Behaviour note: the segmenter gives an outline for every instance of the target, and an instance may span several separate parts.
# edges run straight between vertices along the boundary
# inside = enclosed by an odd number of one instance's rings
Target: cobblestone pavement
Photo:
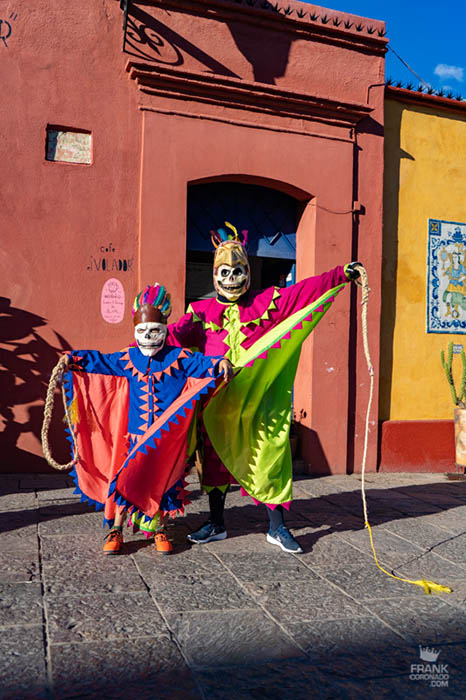
[[[266,520],[262,507],[255,507],[235,489],[228,495],[226,516],[229,536],[225,541],[190,548],[185,535],[206,520],[207,499],[198,492],[196,478],[191,478],[192,502],[185,517],[177,519],[169,530],[176,549],[170,557],[159,556],[142,536],[125,535],[124,555],[104,557],[102,519],[75,496],[68,476],[52,475],[0,475],[0,698],[104,698],[236,700],[334,698],[466,698],[466,482],[450,482],[441,474],[368,475],[367,484],[369,510],[379,561],[392,570],[413,579],[423,577],[452,586],[454,593],[427,597],[422,588],[394,580],[378,570],[370,553],[368,531],[363,528],[359,476],[300,478],[295,484],[295,501],[287,522],[306,550],[302,556],[286,554],[265,542]],[[436,663],[421,659],[419,645],[439,651]]]

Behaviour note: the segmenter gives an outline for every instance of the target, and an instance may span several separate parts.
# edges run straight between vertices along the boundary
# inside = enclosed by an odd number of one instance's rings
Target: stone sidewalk
[[[295,484],[295,501],[287,522],[306,550],[302,556],[288,555],[265,543],[266,521],[262,507],[255,507],[235,489],[228,495],[226,516],[229,536],[226,541],[190,548],[185,535],[206,520],[207,499],[199,493],[195,477],[191,479],[192,505],[169,529],[176,549],[171,557],[158,556],[142,536],[127,535],[123,556],[106,558],[101,552],[104,536],[100,516],[74,497],[68,476],[58,475],[0,475],[0,698],[109,698],[221,700],[379,698],[466,698],[466,482],[450,482],[442,475],[368,475],[367,484],[369,510],[378,558],[386,567],[410,578],[426,578],[452,586],[453,594],[429,596],[419,587],[394,580],[378,570],[371,556],[368,531],[363,528],[359,476],[300,478]],[[439,651],[435,667],[420,658],[419,644]],[[429,681],[417,677],[431,674]]]

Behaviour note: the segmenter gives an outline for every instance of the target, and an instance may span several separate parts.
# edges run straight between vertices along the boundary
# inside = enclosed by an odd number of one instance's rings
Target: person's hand
[[[223,374],[223,378],[226,384],[230,382],[233,377],[233,367],[231,363],[228,359],[224,358],[219,363],[219,373]]]
[[[356,261],[350,263],[345,266],[345,273],[348,278],[349,279],[353,281],[358,279],[360,277],[360,273],[356,266],[362,266],[361,262]]]

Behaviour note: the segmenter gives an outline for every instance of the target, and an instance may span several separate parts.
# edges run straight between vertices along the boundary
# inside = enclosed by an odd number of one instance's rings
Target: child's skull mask
[[[159,310],[148,304],[143,304],[136,312],[134,316],[134,336],[137,344],[142,354],[148,357],[153,357],[164,347],[166,340],[168,331],[165,319]]]

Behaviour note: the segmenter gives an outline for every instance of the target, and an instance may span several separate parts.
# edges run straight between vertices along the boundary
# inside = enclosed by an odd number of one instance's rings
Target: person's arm
[[[221,357],[217,357],[207,356],[198,352],[192,353],[182,360],[182,365],[188,376],[192,376],[198,378],[202,378],[210,376],[217,377],[223,375],[226,384],[230,381],[233,375],[233,367],[228,359]]]
[[[121,352],[111,353],[104,353],[94,350],[74,350],[69,353],[70,357],[68,368],[71,370],[110,375],[115,376],[124,376],[125,363],[121,361]]]
[[[316,276],[309,277],[288,287],[280,289],[280,296],[275,300],[277,311],[273,315],[274,321],[279,322],[304,307],[318,299],[331,289],[358,277],[359,277],[359,272],[353,268],[358,263],[350,263],[344,266],[338,266],[329,271]]]
[[[205,335],[202,322],[199,320],[195,320],[192,311],[182,316],[176,323],[168,324],[168,330],[167,343],[180,347],[204,349],[205,343]]]

